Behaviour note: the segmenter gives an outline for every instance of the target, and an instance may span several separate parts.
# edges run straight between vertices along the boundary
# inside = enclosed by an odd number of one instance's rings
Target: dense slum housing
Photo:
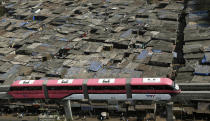
[[[173,61],[178,55],[174,52],[177,37],[178,21],[179,15],[184,7],[182,1],[169,3],[168,1],[149,3],[143,0],[137,1],[113,1],[107,0],[103,1],[80,1],[58,0],[50,1],[44,0],[40,1],[14,0],[10,0],[5,6],[8,12],[5,16],[1,17],[1,21],[0,66],[0,79],[2,84],[6,85],[11,84],[14,80],[23,79],[40,79],[63,78],[97,78],[132,77],[167,77],[174,78]]]
[[[188,2],[181,0],[168,1],[164,0],[75,0],[9,0],[2,3],[7,11],[5,15],[1,17],[0,22],[0,86],[9,85],[15,80],[40,79],[77,78],[116,78],[123,77],[127,78],[132,77],[168,77],[179,83],[186,82],[209,82],[210,68],[209,69],[210,57],[210,50],[209,43],[210,39],[209,32],[209,12],[208,7],[201,7],[203,1],[188,0]],[[197,108],[201,113],[206,111],[200,110],[209,108],[207,104],[200,103]],[[188,114],[192,115],[195,110],[191,107],[185,108]],[[141,105],[138,108],[143,111],[146,108]],[[177,108],[178,111],[183,109]]]
[[[210,65],[209,67],[210,61],[210,54],[209,45],[210,41],[209,30],[210,25],[209,20],[209,14],[208,5],[209,5],[208,1],[194,1],[190,0],[187,4],[186,6],[185,15],[186,23],[182,23],[187,25],[186,26],[183,32],[184,33],[183,50],[183,57],[185,61],[185,66],[179,69],[176,79],[177,82],[200,83],[208,83],[210,78],[209,76],[210,74]]]

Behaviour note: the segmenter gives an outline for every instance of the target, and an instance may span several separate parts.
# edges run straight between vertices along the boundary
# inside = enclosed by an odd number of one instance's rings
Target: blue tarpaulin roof
[[[60,38],[57,40],[62,41],[68,42],[67,41],[69,40],[65,38]]]
[[[204,54],[204,58],[202,60],[202,64],[205,64],[207,61],[205,56]]]
[[[29,23],[27,22],[21,22],[20,25],[21,28],[23,26]]]
[[[1,22],[6,22],[6,19],[2,19]]]
[[[210,75],[210,66],[206,65],[197,65],[195,69],[194,75],[208,76]]]
[[[90,65],[89,70],[92,71],[96,72],[102,68],[102,63],[101,62],[93,61],[92,61]]]
[[[20,65],[13,65],[9,70],[8,72],[1,75],[2,80],[3,79],[7,79],[11,77],[19,72]]]
[[[206,64],[210,63],[210,53],[205,53],[204,58],[202,60],[202,64]]]
[[[132,33],[132,29],[130,29],[124,32],[124,33],[120,35],[121,38],[125,38],[129,37]]]
[[[161,53],[162,51],[161,50],[153,49],[152,48],[152,52],[157,53]]]
[[[190,13],[189,14],[189,18],[197,18],[201,17],[204,18],[208,17],[208,11],[206,10],[202,11],[198,11]]]
[[[81,72],[82,68],[76,67],[72,67],[68,69],[66,75],[63,77],[67,78],[71,78],[76,75],[77,75]]]
[[[146,58],[148,55],[148,51],[147,50],[143,50],[137,57],[136,59],[140,60]]]
[[[11,8],[16,4],[10,4],[6,6],[4,7],[6,8]]]

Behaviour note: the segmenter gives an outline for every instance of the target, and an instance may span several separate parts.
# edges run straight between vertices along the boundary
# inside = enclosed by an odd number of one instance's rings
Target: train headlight
[[[178,90],[179,90],[179,85],[177,84],[175,84],[175,89]]]

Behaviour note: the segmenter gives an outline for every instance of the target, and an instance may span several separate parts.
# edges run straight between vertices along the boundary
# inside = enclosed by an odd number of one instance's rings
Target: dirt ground
[[[20,118],[15,117],[11,115],[6,115],[8,116],[0,116],[0,121],[38,121],[38,116],[26,116],[20,119]],[[100,121],[96,118],[88,118],[84,119],[82,118],[78,118],[74,117],[74,120],[77,121]],[[120,121],[120,118],[116,117],[112,118],[111,118],[104,120],[107,121]],[[137,121],[137,118],[135,117],[130,117],[129,116],[128,121]],[[157,117],[157,121],[166,121],[166,120],[159,117]],[[61,119],[60,121],[62,121]]]
[[[12,117],[14,116],[8,115],[6,116],[0,116],[0,121],[38,121],[38,117],[36,116],[26,116],[22,118]]]
[[[38,116],[26,116],[20,119],[16,117],[14,117],[10,115],[6,116],[0,116],[0,121],[39,121],[38,118]],[[81,118],[79,119],[75,117],[74,116],[74,121],[100,121],[96,118],[91,118],[81,119]],[[111,118],[103,121],[120,121],[120,118],[114,117],[116,118]],[[130,117],[129,116],[128,121],[137,121],[137,118],[135,117]],[[156,121],[165,121],[167,120],[159,117],[157,117]],[[205,121],[203,120],[194,120],[197,121]],[[173,120],[176,121],[182,121],[180,120]],[[59,120],[62,121],[64,120]]]

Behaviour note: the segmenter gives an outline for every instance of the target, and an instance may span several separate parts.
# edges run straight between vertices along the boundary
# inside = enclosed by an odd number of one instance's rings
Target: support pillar
[[[70,100],[66,100],[64,103],[65,116],[67,121],[73,121],[73,119],[71,107],[71,101]]]
[[[156,121],[156,115],[157,105],[155,101],[154,107],[155,105],[154,110],[154,121]]]
[[[172,109],[173,105],[173,102],[170,102],[166,104],[167,117],[166,120],[169,121],[173,121],[173,113]]]

